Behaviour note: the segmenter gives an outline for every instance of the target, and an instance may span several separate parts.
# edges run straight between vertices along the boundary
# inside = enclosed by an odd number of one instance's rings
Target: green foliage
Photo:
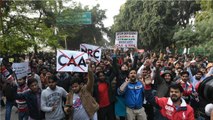
[[[60,42],[64,43],[64,40],[67,40],[68,44],[74,45],[75,47],[79,44],[72,44],[72,41],[75,41],[77,43],[88,42],[86,43],[102,44],[104,40],[102,36],[104,32],[109,32],[104,26],[102,20],[106,18],[105,14],[105,10],[101,10],[99,4],[91,9],[87,8],[89,7],[82,8],[81,4],[72,3],[70,7],[64,7],[62,3],[69,0],[57,1],[50,0],[40,1],[29,1],[21,0],[19,1],[3,1],[1,7],[0,6],[1,11],[0,18],[0,43],[1,41],[0,48],[0,54],[7,54],[22,53],[28,51],[28,49],[34,47],[35,53],[41,47],[45,46],[49,46],[55,49],[61,47]],[[58,15],[62,14],[82,12],[85,11],[91,11],[92,15],[93,25],[74,25],[60,26],[56,24],[56,19]],[[55,29],[57,29],[57,33],[55,33]]]
[[[114,36],[115,32],[120,31],[137,31],[139,32],[138,47],[142,47],[150,49],[160,49],[175,44],[175,41],[173,40],[172,39],[175,32],[178,31],[178,28],[181,27],[185,28],[189,22],[189,18],[194,15],[196,11],[200,9],[198,3],[197,5],[195,1],[178,1],[174,0],[170,1],[153,1],[145,0],[141,1],[135,0],[127,0],[127,2],[120,9],[120,14],[116,16],[114,20],[115,22],[110,31],[113,33],[109,34],[111,38],[111,40],[114,44]]]
[[[196,31],[193,31],[193,26],[189,26],[191,25],[187,26],[186,28],[180,28],[179,31],[176,32],[173,37],[173,41],[176,43],[176,47],[184,47],[184,46],[188,48],[189,47],[194,45],[198,45],[200,42],[198,40],[197,35],[198,35]]]
[[[92,24],[90,25],[81,25],[59,26],[59,31],[66,33],[67,37],[65,38],[67,42],[68,46],[68,49],[79,49],[79,45],[82,43],[86,43],[98,45],[103,45],[102,43],[105,41],[103,37],[103,33],[108,31],[104,26],[102,21],[106,18],[105,14],[105,10],[101,10],[99,5],[94,6],[92,9],[87,8],[89,7],[82,8],[81,5],[77,6],[74,9],[70,8],[67,9],[60,14],[66,14],[66,10],[67,11],[81,12],[90,11],[92,14]],[[62,46],[64,45],[64,41],[61,41]]]
[[[213,8],[213,1],[211,1],[201,0],[197,2],[200,3],[201,7],[202,10],[198,12],[197,13],[195,17],[195,24],[193,25],[189,25],[185,28],[180,28],[179,31],[177,31],[173,37],[173,40],[176,41],[177,44],[176,44],[178,48],[189,47],[192,49],[190,51],[196,54],[205,55],[203,56],[208,56],[211,61],[213,60],[213,50],[212,52],[213,46],[213,16],[212,12]]]

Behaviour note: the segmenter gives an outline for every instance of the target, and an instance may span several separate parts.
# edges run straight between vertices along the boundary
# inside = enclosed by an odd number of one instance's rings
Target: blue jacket
[[[129,83],[126,87],[124,91],[125,92],[120,91],[120,88],[118,88],[117,93],[118,91],[118,95],[124,95],[125,101],[126,106],[132,109],[139,109],[143,107],[144,94],[143,91],[144,93],[144,88],[143,84],[139,81],[136,81],[136,83]]]

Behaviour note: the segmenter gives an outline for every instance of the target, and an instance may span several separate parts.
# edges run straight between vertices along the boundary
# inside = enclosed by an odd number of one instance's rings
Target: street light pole
[[[65,50],[67,50],[67,38],[65,38]]]

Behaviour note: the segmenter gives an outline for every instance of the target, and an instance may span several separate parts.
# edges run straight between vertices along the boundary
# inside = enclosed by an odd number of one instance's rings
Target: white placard
[[[116,32],[115,44],[117,47],[126,48],[132,48],[137,47],[138,32],[132,31],[128,31],[130,32]]]
[[[80,44],[80,51],[84,52],[88,54],[88,58],[92,60],[90,61],[99,62],[101,61],[101,47],[87,44]]]
[[[57,71],[69,72],[73,71],[71,72],[88,72],[88,64],[87,66],[86,61],[88,58],[88,54],[87,54],[84,52],[75,51],[63,50],[57,50],[57,63],[56,68],[57,66]]]
[[[21,63],[14,63],[13,62],[12,67],[15,71],[15,72],[17,79],[19,79],[28,75],[29,66],[29,62],[23,62]]]

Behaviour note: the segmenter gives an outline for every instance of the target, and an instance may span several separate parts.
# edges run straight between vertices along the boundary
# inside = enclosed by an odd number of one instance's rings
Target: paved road
[[[18,113],[15,112],[17,111],[16,107],[13,107],[11,116],[11,120],[18,120]],[[0,120],[5,120],[5,106],[4,108],[0,107]]]

